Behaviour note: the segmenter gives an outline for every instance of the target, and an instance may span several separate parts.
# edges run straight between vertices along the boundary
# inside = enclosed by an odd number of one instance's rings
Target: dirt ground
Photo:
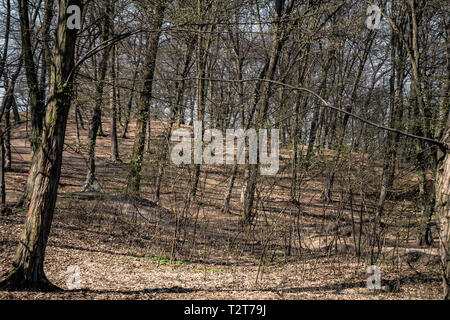
[[[315,179],[308,182],[311,188],[302,194],[301,210],[286,200],[288,184],[281,172],[276,183],[267,182],[261,189],[267,198],[254,229],[239,227],[239,190],[242,183],[242,171],[238,178],[232,198],[231,214],[224,214],[218,208],[225,189],[230,168],[204,167],[200,181],[202,189],[197,202],[182,216],[181,204],[189,183],[189,168],[167,168],[160,204],[153,203],[154,179],[157,171],[154,160],[155,150],[149,152],[143,180],[141,199],[130,200],[124,196],[126,165],[113,163],[109,160],[110,136],[99,137],[97,152],[97,175],[103,193],[82,193],[81,189],[86,173],[85,130],[81,130],[82,146],[77,150],[75,126],[71,118],[68,128],[59,197],[46,254],[45,271],[50,281],[65,291],[54,293],[0,291],[0,299],[439,299],[441,294],[437,245],[431,248],[418,248],[408,229],[392,232],[387,238],[382,257],[377,264],[381,271],[381,289],[371,290],[366,287],[368,260],[364,255],[356,258],[352,235],[322,234],[329,227],[334,216],[342,215],[342,221],[348,221],[349,210],[333,203],[324,205],[314,187]],[[25,126],[13,131],[13,171],[6,174],[8,205],[13,206],[23,191],[29,164],[29,145]],[[14,208],[11,215],[0,217],[0,274],[6,272],[12,263],[25,218],[25,209]],[[133,124],[128,139],[119,139],[120,154],[125,163],[133,142]],[[81,289],[70,290],[68,282],[74,275],[73,266],[78,266]],[[156,139],[161,136],[164,126],[156,121],[152,126],[152,136]],[[414,220],[418,218],[408,204],[405,212],[410,212]],[[108,124],[104,124],[104,132],[108,134]],[[289,157],[288,150],[281,155]]]

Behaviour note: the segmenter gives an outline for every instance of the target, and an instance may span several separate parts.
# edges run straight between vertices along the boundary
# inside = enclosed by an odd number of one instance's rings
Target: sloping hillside
[[[239,220],[241,212],[240,194],[244,173],[240,166],[231,201],[231,213],[223,213],[220,208],[232,166],[202,166],[198,199],[186,209],[184,200],[189,190],[191,167],[167,164],[160,202],[154,203],[154,189],[157,172],[155,142],[147,153],[140,199],[129,199],[125,193],[128,155],[133,143],[133,121],[128,139],[119,138],[119,149],[123,163],[115,164],[110,161],[109,123],[102,125],[107,137],[99,137],[97,149],[97,173],[102,193],[80,192],[86,173],[85,129],[80,131],[82,145],[77,147],[75,123],[71,117],[68,127],[57,209],[47,250],[45,267],[48,278],[63,289],[68,289],[67,280],[73,276],[67,267],[78,266],[80,271],[81,289],[57,293],[0,292],[0,299],[86,299],[296,299],[422,299],[439,298],[441,288],[437,247],[421,248],[415,244],[415,230],[420,219],[414,203],[415,184],[411,168],[399,168],[403,173],[396,183],[401,191],[388,205],[385,216],[381,256],[376,263],[381,268],[382,286],[380,290],[367,289],[371,226],[380,170],[373,170],[377,160],[356,154],[347,155],[337,173],[332,202],[323,202],[321,194],[327,174],[326,164],[334,153],[328,149],[316,154],[312,165],[299,179],[300,196],[297,202],[289,202],[290,174],[289,164],[291,153],[288,145],[283,146],[281,169],[276,177],[262,178],[258,186],[257,215],[253,227],[240,227]],[[27,127],[13,130],[13,171],[6,174],[8,204],[12,207],[19,198],[26,180],[30,157]],[[5,272],[12,261],[24,220],[25,209],[13,208],[13,214],[0,217],[0,273]],[[165,124],[154,121],[152,125],[152,141],[161,140]],[[352,185],[352,197],[347,195]]]

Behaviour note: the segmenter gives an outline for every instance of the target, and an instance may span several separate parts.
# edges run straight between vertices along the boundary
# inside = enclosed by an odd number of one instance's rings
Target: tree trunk
[[[95,155],[96,141],[98,134],[100,137],[101,119],[103,99],[104,84],[106,76],[107,68],[110,52],[110,47],[103,50],[99,68],[99,75],[96,87],[96,96],[92,112],[87,142],[88,148],[88,169],[85,182],[83,186],[83,191],[91,189],[90,187],[96,179],[96,170]],[[106,41],[110,39],[111,27],[111,17],[113,13],[113,5],[111,4],[111,0],[104,0],[104,7],[102,33],[102,42]]]
[[[289,1],[285,10],[283,6],[284,1],[277,1],[277,11],[274,18],[278,21],[272,39],[272,45],[267,62],[262,71],[262,78],[268,80],[273,80],[282,49],[292,30],[291,25],[282,24],[281,18],[289,16],[293,8],[293,1]],[[254,215],[253,209],[258,177],[258,164],[248,164],[246,168],[248,176],[247,180],[243,187],[243,200],[244,206],[243,215],[241,218],[241,224],[247,225],[252,222]],[[254,96],[253,109],[258,108],[256,116],[256,130],[262,128],[267,120],[267,113],[271,91],[271,83],[266,81],[261,81],[255,92]],[[250,127],[251,120],[253,112],[250,112],[247,123],[246,130]]]
[[[7,0],[6,3],[6,12],[4,13],[5,17],[5,29],[3,46],[3,53],[1,57],[0,55],[0,78],[2,77],[5,69],[5,66],[7,58],[9,41],[10,28],[11,24],[11,0]]]
[[[5,161],[3,169],[6,171],[11,171],[12,167],[11,143],[11,130],[10,113],[11,109],[14,99],[14,95],[12,95],[8,97],[9,102],[8,103],[5,112],[5,127],[4,146],[5,156],[4,154]]]
[[[138,71],[137,67],[134,72],[132,86],[127,106],[124,123],[124,127],[123,132],[121,138],[125,139],[127,138],[128,128],[131,114],[132,104],[133,106],[134,93],[136,81]]]
[[[199,25],[198,32],[199,30],[197,41],[197,73],[196,104],[197,108],[196,117],[196,121],[203,122],[205,117],[207,87],[206,80],[208,53],[211,42],[211,36],[212,32],[208,32],[208,37],[205,39],[203,27]],[[197,195],[199,180],[201,172],[201,164],[194,164],[194,169],[189,196],[190,201],[195,201]],[[204,129],[204,125],[202,125],[201,131],[201,135],[203,138]],[[198,2],[198,13],[200,16],[200,2]],[[208,31],[212,31],[212,25]],[[203,150],[201,152],[203,155]]]
[[[335,160],[331,167],[331,171],[328,178],[323,191],[322,196],[325,201],[329,203],[332,199],[332,190],[334,183],[337,169],[341,160],[342,153],[345,140],[346,133],[348,121],[350,117],[348,114],[345,114],[342,119],[341,127],[339,133],[338,131],[337,154]],[[348,112],[352,112],[357,94],[358,85],[362,76],[364,68],[368,59],[376,34],[375,32],[369,31],[366,36],[364,43],[364,49],[363,53],[362,58],[359,64],[357,74],[353,82],[348,105],[345,109]],[[344,94],[341,90],[341,98]],[[334,132],[333,128],[329,131]]]
[[[292,134],[292,150],[291,173],[292,174],[291,181],[290,196],[290,200],[295,202],[297,198],[297,181],[298,159],[298,154],[299,152],[298,147],[300,143],[301,135],[300,115],[300,111],[301,107],[306,108],[307,97],[302,95],[300,91],[298,91],[297,94],[295,107],[294,111],[295,113]],[[305,50],[305,60],[301,63],[299,62],[297,73],[297,85],[302,86],[305,80],[308,61],[308,57],[310,50],[309,44]],[[301,155],[303,154],[303,148],[300,149]]]
[[[22,199],[19,201],[19,205],[27,206],[31,197],[33,186],[37,173],[37,160],[36,156],[39,147],[43,124],[43,118],[45,110],[45,105],[44,98],[45,94],[44,87],[40,86],[38,82],[38,70],[34,61],[31,31],[29,16],[28,0],[19,0],[19,10],[21,31],[22,49],[24,63],[30,100],[29,107],[31,114],[31,136],[30,140],[31,144],[31,165],[27,181]]]
[[[5,115],[5,120],[4,145],[6,154],[5,157],[5,171],[10,171],[12,167],[12,160],[10,139],[11,137],[11,127],[10,114],[11,108],[15,114],[17,112],[17,106],[14,94],[16,83],[21,71],[22,67],[22,60],[21,58],[19,64],[15,72],[12,76],[11,81],[8,81],[8,78],[5,74],[4,80],[5,88],[7,88],[3,98],[0,114],[0,122],[4,111]],[[17,117],[15,116],[17,122]]]
[[[116,49],[114,45],[112,49],[111,68],[112,85],[111,100],[111,111],[112,115],[111,116],[111,160],[116,163],[120,162],[119,152],[118,148],[117,127],[117,86],[116,63]]]
[[[436,197],[436,212],[437,216],[440,242],[440,251],[443,270],[443,295],[445,300],[450,300],[450,153],[448,149],[444,152],[441,150],[438,155],[439,159],[437,170]],[[443,141],[450,145],[450,115],[449,113],[447,124],[447,131],[442,141]]]
[[[233,45],[235,57],[235,63],[237,75],[238,83],[238,88],[239,110],[241,126],[243,127],[246,122],[245,115],[244,92],[244,83],[240,81],[243,80],[243,66],[244,60],[242,56],[241,49],[240,33],[236,31],[236,35],[234,36],[234,40]],[[222,212],[226,213],[230,213],[230,202],[234,185],[238,171],[238,165],[236,161],[233,165],[232,171],[223,200],[222,207]],[[233,33],[230,27],[229,29],[230,36],[233,41]],[[235,29],[238,30],[238,25],[236,20]]]
[[[184,59],[184,63],[180,81],[176,83],[176,95],[174,104],[172,104],[169,119],[169,126],[165,133],[164,142],[162,147],[160,151],[158,169],[158,175],[156,180],[155,193],[155,200],[157,203],[160,199],[161,186],[165,167],[167,159],[170,142],[170,138],[177,116],[180,117],[180,114],[185,112],[182,106],[183,102],[183,96],[185,89],[185,79],[188,75],[195,44],[196,42],[194,38],[189,41],[187,48],[187,51]],[[177,121],[181,122],[179,117]],[[184,111],[180,111],[181,108]]]
[[[230,179],[227,186],[227,189],[225,193],[224,200],[223,198],[222,212],[226,213],[230,213],[230,202],[232,194],[232,192],[236,177],[238,170],[238,166],[237,161],[233,166],[232,173],[229,179]]]
[[[81,0],[59,0],[59,15],[56,38],[48,104],[42,136],[42,143],[37,152],[37,166],[41,174],[37,175],[33,188],[31,200],[25,224],[12,269],[2,276],[1,288],[16,289],[53,290],[57,288],[48,281],[44,273],[44,265],[45,251],[53,217],[61,171],[62,157],[67,119],[72,97],[72,79],[68,79],[71,70],[74,66],[74,55],[77,30],[70,30],[66,28],[67,10],[68,6],[75,5],[82,7]]]
[[[310,166],[310,160],[313,153],[313,149],[315,145],[318,128],[318,124],[321,106],[320,103],[316,103],[314,108],[313,115],[310,126],[309,133],[307,152],[305,162],[306,169]],[[327,80],[328,72],[331,66],[333,60],[334,54],[334,50],[330,52],[331,58],[327,61],[322,71],[320,85],[319,94],[323,96],[326,89]]]
[[[6,194],[5,173],[5,154],[4,139],[2,131],[0,127],[0,150],[1,154],[0,163],[0,197],[1,205],[0,209],[6,205]]]
[[[97,136],[104,137],[106,137],[107,136],[105,132],[104,134],[102,122],[102,115],[103,115],[101,111],[101,109],[100,108],[100,112],[98,116],[99,120],[98,121],[98,125]]]
[[[14,119],[15,124],[17,124],[21,121],[20,114],[19,114],[17,105],[15,99],[14,99],[12,107]]]
[[[141,174],[146,138],[147,124],[148,122],[152,96],[153,80],[156,64],[159,41],[161,33],[160,29],[164,19],[165,3],[159,3],[156,5],[155,18],[153,26],[156,31],[151,34],[147,47],[144,70],[144,81],[142,93],[140,95],[140,100],[137,114],[136,127],[136,133],[130,165],[130,170],[127,181],[127,192],[135,196],[139,192],[141,179]]]
[[[427,186],[425,183],[421,184],[421,192],[424,191],[423,195],[425,203],[428,199],[428,205],[423,206],[423,216],[421,224],[424,228],[419,236],[419,244],[423,245],[424,244],[431,245],[433,240],[431,232],[431,219],[436,207],[432,206],[438,200],[433,196],[436,188],[435,181],[437,181],[437,172],[434,170],[434,181],[432,179],[429,184],[430,188],[426,188]],[[434,134],[435,138],[440,139],[444,135],[447,124],[446,120],[449,113],[450,104],[448,98],[450,87],[450,44],[447,38],[446,49],[446,67],[447,75],[446,80],[441,92],[439,102],[439,110],[438,125],[436,126]],[[447,37],[450,34],[450,24],[446,23],[446,33]],[[437,155],[433,150],[433,161],[437,161]]]

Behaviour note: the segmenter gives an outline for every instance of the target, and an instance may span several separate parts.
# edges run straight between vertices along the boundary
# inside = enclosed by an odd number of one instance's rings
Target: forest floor
[[[368,236],[354,216],[369,215],[370,205],[361,196],[355,197],[350,209],[337,190],[335,200],[326,205],[320,198],[321,174],[313,175],[304,182],[298,204],[288,202],[289,176],[282,170],[277,177],[264,179],[260,185],[257,219],[252,229],[239,226],[240,212],[239,193],[243,180],[242,168],[236,181],[229,214],[221,213],[220,206],[231,168],[226,166],[202,166],[198,200],[183,212],[183,197],[188,191],[190,167],[167,166],[160,203],[153,203],[154,180],[158,170],[155,161],[156,149],[147,154],[140,198],[131,200],[125,196],[126,165],[110,162],[110,136],[97,139],[97,172],[101,193],[81,192],[86,171],[85,130],[81,130],[82,146],[77,151],[75,122],[72,116],[68,125],[59,196],[46,254],[45,271],[49,280],[66,291],[54,293],[0,291],[0,299],[440,299],[441,285],[437,243],[432,247],[417,247],[412,227],[420,218],[413,201],[406,199],[391,201],[387,218],[387,226],[390,218],[403,225],[386,229],[382,251],[377,262],[381,272],[381,290],[368,289],[365,281],[371,276],[366,273],[369,265],[367,243],[362,241]],[[24,126],[13,131],[13,171],[6,174],[7,200],[11,207],[19,199],[25,184],[30,160],[27,130]],[[11,266],[25,218],[26,209],[13,208],[12,215],[0,216],[0,275]],[[132,121],[127,139],[119,138],[120,155],[125,164],[132,147],[134,126]],[[67,280],[73,276],[69,266],[79,266],[81,290],[69,290]],[[152,124],[152,139],[161,138],[164,124],[156,122]],[[408,176],[404,188],[414,185],[414,179]],[[280,153],[287,162],[290,156],[288,148]],[[367,182],[364,188],[370,194],[371,183]],[[103,130],[109,134],[109,125],[105,122]],[[361,249],[358,256],[356,242]]]

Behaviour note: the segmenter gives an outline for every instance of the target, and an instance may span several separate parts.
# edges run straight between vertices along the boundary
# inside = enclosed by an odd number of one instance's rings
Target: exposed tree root
[[[13,268],[4,274],[0,278],[0,290],[13,291],[28,291],[51,292],[55,292],[64,291],[63,289],[51,283],[44,274],[36,279],[27,279],[24,274],[23,270],[15,268]]]

